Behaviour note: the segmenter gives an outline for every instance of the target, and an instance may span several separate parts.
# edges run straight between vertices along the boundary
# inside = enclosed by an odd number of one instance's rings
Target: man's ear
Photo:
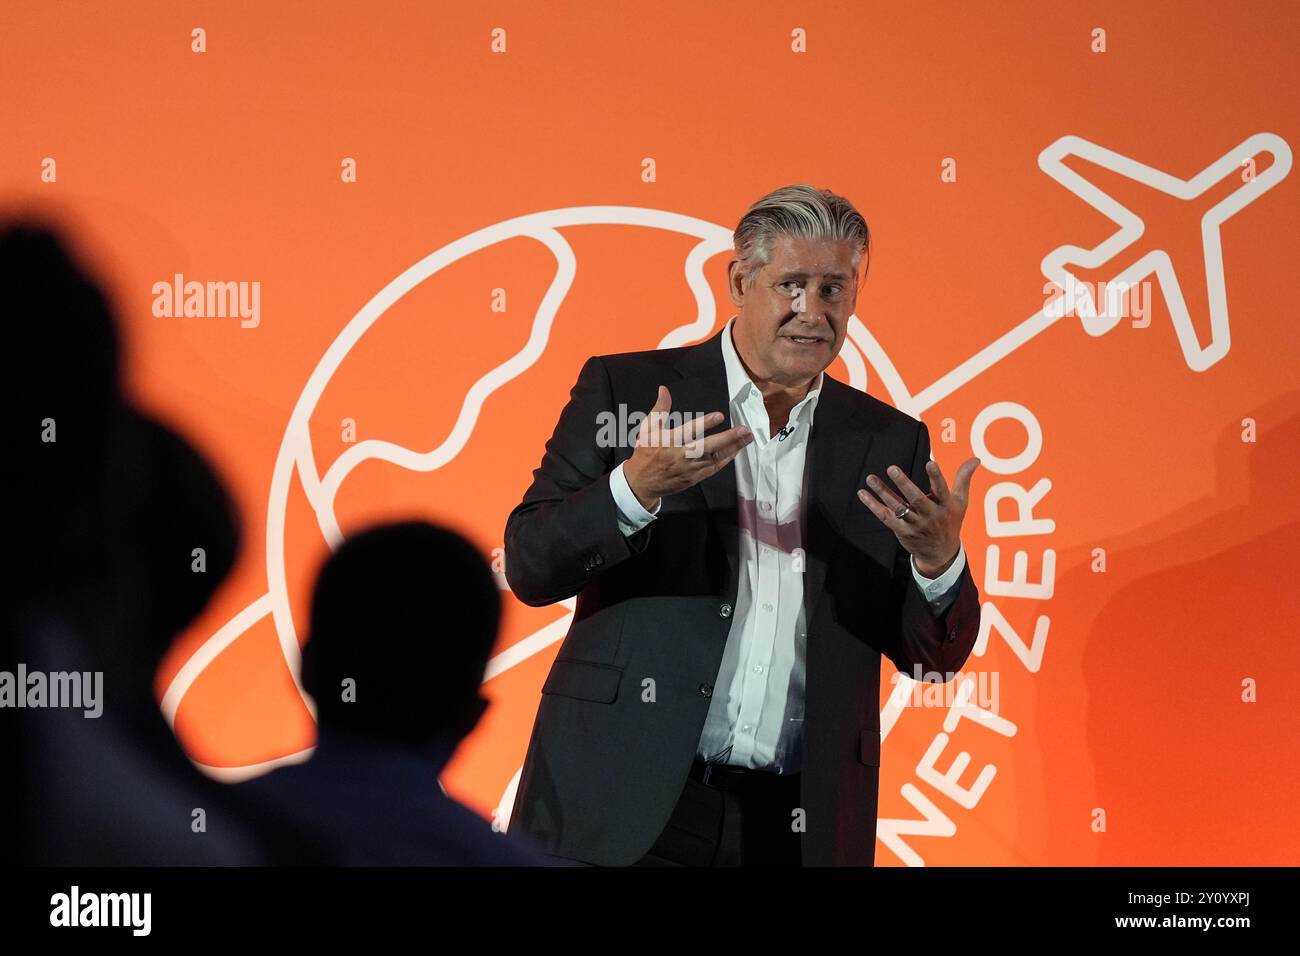
[[[743,306],[745,291],[744,284],[744,276],[739,258],[733,257],[728,264],[728,292],[733,304],[739,307]]]
[[[859,294],[862,286],[865,281],[865,266],[861,277],[855,274],[851,299],[851,303],[850,314],[856,314],[856,306]]]

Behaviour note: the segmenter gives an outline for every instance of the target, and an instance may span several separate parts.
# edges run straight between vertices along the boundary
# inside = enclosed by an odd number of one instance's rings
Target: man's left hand
[[[928,578],[938,577],[952,564],[960,551],[960,528],[968,505],[971,478],[981,462],[978,458],[970,458],[959,467],[951,492],[936,461],[928,461],[926,466],[933,492],[928,495],[920,490],[899,466],[889,466],[888,475],[907,500],[902,502],[876,474],[868,475],[866,481],[871,490],[859,489],[858,496],[865,506],[893,532],[902,546],[912,555],[918,572]],[[896,517],[905,507],[909,509],[902,518]]]

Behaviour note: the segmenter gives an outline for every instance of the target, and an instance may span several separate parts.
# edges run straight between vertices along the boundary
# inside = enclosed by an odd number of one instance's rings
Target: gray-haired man
[[[880,655],[904,670],[949,676],[964,664],[979,632],[979,598],[958,536],[978,458],[961,464],[950,489],[931,454],[925,425],[824,373],[844,341],[869,243],[868,225],[848,201],[828,191],[793,184],[751,205],[736,230],[727,288],[738,311],[720,332],[696,346],[592,357],[582,369],[531,485],[505,525],[506,577],[518,598],[535,606],[577,595],[574,619],[544,686],[510,824],[556,856],[599,865],[873,865],[878,786]],[[597,422],[619,406],[651,409],[633,449],[597,441]],[[684,413],[674,429],[655,427],[668,412]]]

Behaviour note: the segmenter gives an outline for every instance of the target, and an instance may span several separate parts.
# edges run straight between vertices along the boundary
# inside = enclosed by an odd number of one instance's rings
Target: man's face
[[[848,240],[820,241],[784,235],[772,240],[770,261],[760,269],[752,285],[745,286],[736,258],[729,264],[729,293],[740,310],[733,327],[737,348],[754,377],[792,387],[806,385],[834,359],[843,343],[847,321],[855,307],[858,283],[852,264],[852,245]],[[812,342],[799,342],[796,338],[813,338]]]

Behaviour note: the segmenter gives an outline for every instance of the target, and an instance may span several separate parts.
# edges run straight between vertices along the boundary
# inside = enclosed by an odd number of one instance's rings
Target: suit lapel
[[[708,434],[715,434],[733,427],[721,341],[724,330],[687,351],[674,367],[682,378],[672,386],[673,410],[689,414],[704,414],[719,410],[725,417],[724,423],[709,430]],[[738,587],[738,551],[737,486],[734,461],[697,485],[704,496],[712,523],[725,548],[730,569],[730,596],[733,603]]]
[[[805,557],[804,592],[806,620],[811,624],[836,540],[851,507],[863,507],[856,499],[856,490],[864,485],[866,460],[874,436],[859,418],[861,407],[854,399],[853,388],[825,374],[814,417],[804,474],[804,520]]]
[[[854,398],[854,389],[826,374],[818,398],[805,461],[804,487],[805,611],[810,623],[819,597],[837,534],[854,503],[856,490],[864,484],[866,459],[872,442],[872,432],[858,419],[862,407]],[[720,332],[686,352],[674,367],[681,377],[671,388],[674,410],[692,414],[722,411],[727,421],[711,430],[710,435],[733,427]],[[739,578],[738,555],[737,487],[734,462],[698,484],[714,527],[724,545],[730,567],[731,596],[734,600]]]

